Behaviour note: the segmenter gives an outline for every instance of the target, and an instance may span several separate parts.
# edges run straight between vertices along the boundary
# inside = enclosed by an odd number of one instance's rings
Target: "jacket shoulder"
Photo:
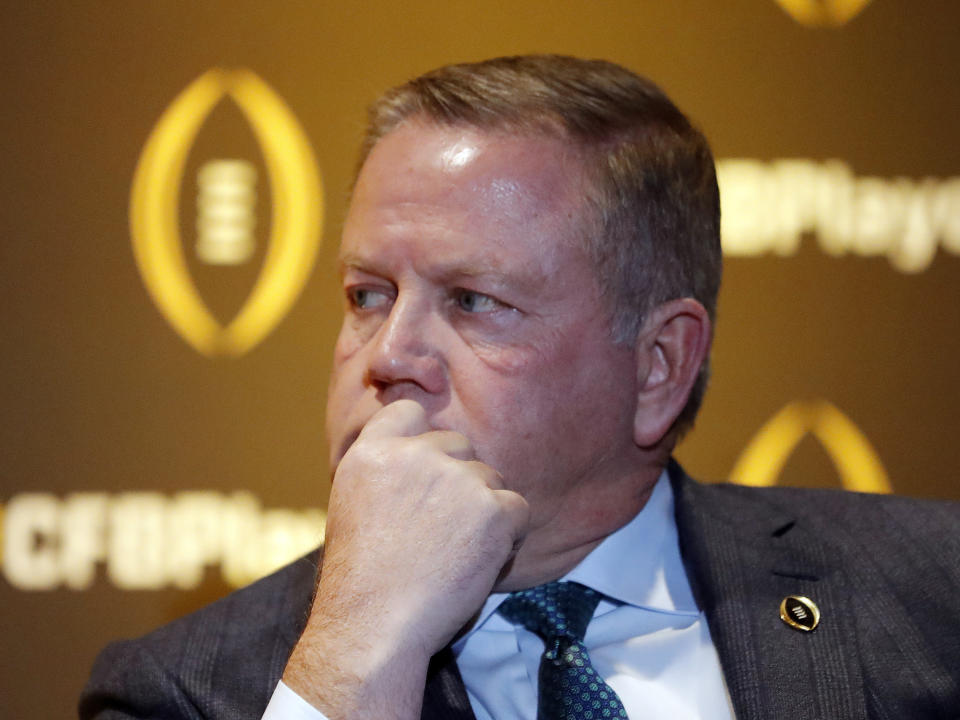
[[[112,643],[100,653],[79,702],[80,718],[88,719],[160,717],[167,718],[259,718],[266,706],[307,618],[320,557],[318,550],[196,612],[168,624],[141,638]]]
[[[835,530],[841,534],[860,533],[895,541],[903,534],[920,537],[932,536],[953,545],[953,551],[960,551],[960,503],[948,500],[927,499],[888,494],[862,493],[836,489],[814,489],[783,487],[755,488],[726,483],[714,484],[697,484],[694,493],[697,502],[702,506],[713,505],[719,512],[740,513],[745,511],[769,517],[774,523],[783,518],[815,527],[828,536]]]
[[[805,656],[811,665],[830,665],[830,673],[814,678],[819,692],[808,696],[798,691],[789,697],[799,716],[822,717],[812,697],[830,706],[840,697],[859,699],[867,716],[949,718],[960,702],[960,615],[955,611],[960,591],[960,503],[832,490],[700,485],[686,478],[675,479],[677,520],[684,560],[730,682],[744,703],[759,705],[789,695],[796,686],[778,684],[778,676]],[[774,609],[788,595],[810,596],[825,615],[816,632],[802,637],[779,620]],[[848,715],[860,717],[854,703]]]

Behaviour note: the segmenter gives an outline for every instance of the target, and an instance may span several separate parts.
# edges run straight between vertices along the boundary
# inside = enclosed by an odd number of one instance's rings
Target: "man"
[[[388,93],[375,104],[342,240],[341,261],[346,306],[328,399],[327,428],[334,472],[323,561],[315,555],[141,641],[110,646],[100,658],[80,705],[83,717],[258,717],[279,718],[673,718],[948,718],[960,710],[959,511],[951,505],[837,493],[698,486],[669,460],[674,444],[691,423],[702,398],[720,273],[719,204],[713,162],[704,138],[654,85],[616,65],[554,56],[533,56],[442,68]]]

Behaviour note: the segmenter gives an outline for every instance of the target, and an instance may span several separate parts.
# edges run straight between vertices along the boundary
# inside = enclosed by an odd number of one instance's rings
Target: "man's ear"
[[[638,392],[634,426],[634,439],[639,447],[652,448],[664,438],[683,409],[709,350],[712,334],[711,323],[705,307],[692,298],[683,298],[669,301],[658,306],[648,314],[638,335],[636,345]]]

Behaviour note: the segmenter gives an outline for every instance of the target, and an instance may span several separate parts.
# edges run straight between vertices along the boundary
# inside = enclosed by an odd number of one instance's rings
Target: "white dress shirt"
[[[697,608],[681,561],[670,483],[664,471],[643,510],[625,526],[609,536],[564,578],[590,587],[604,595],[588,627],[584,641],[594,667],[619,696],[630,718],[649,720],[732,720],[734,716],[718,660],[703,613]],[[515,626],[494,611],[507,595],[495,593],[488,598],[470,629],[452,647],[477,720],[536,720],[536,697],[539,662],[544,646],[539,637],[520,626]],[[264,716],[264,720],[326,720],[323,714],[314,709],[280,681]]]

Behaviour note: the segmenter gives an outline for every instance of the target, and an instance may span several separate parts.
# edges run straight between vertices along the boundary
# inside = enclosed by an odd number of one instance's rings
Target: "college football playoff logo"
[[[865,436],[847,416],[828,401],[793,401],[783,408],[760,429],[742,453],[730,474],[730,482],[752,486],[772,486],[777,484],[778,478],[789,457],[807,434],[811,434],[819,441],[836,468],[844,489],[863,492],[892,493],[890,481],[877,454]]]
[[[841,26],[856,16],[871,0],[776,0],[779,5],[792,17],[799,23],[810,26]]]
[[[322,193],[320,176],[309,142],[290,110],[271,88],[251,71],[212,69],[195,80],[167,107],[147,141],[135,172],[130,205],[131,232],[135,259],[147,289],[163,316],[187,343],[206,356],[240,356],[258,343],[281,321],[306,283],[319,248],[322,219]],[[179,232],[179,196],[187,156],[204,121],[223,98],[232,98],[251,127],[264,158],[271,189],[272,206],[269,235],[263,265],[247,299],[231,321],[222,326],[205,305],[189,271]],[[241,160],[218,160],[206,164],[199,174],[197,254],[206,262],[228,264],[244,261],[251,254],[252,212],[250,205],[255,177],[254,166]]]

